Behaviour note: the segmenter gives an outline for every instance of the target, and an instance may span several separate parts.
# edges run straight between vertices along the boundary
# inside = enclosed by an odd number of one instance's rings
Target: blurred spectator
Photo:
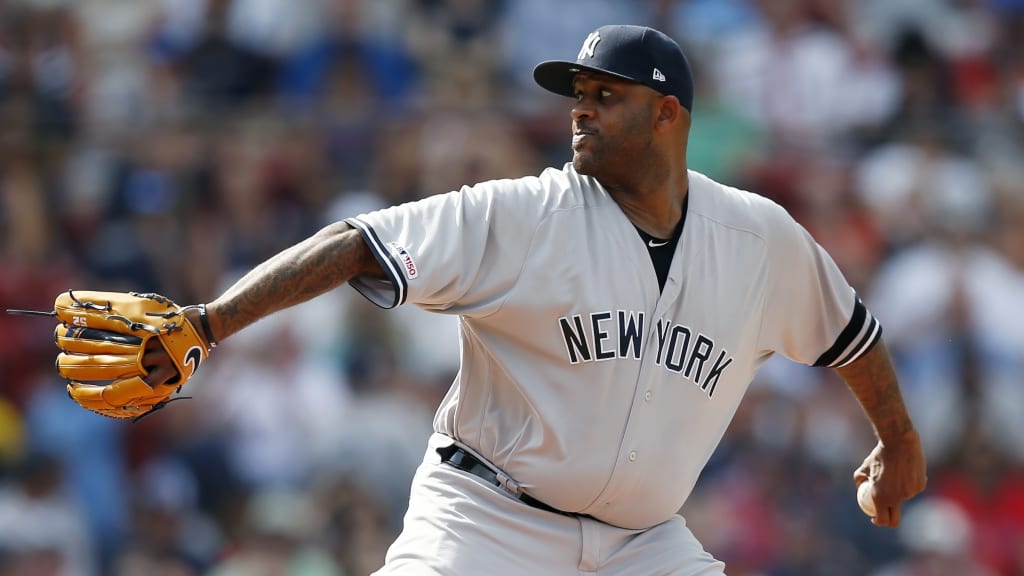
[[[88,576],[100,573],[94,554],[94,543],[90,538],[88,525],[77,503],[81,501],[67,490],[67,480],[60,463],[56,458],[41,452],[32,452],[23,459],[17,469],[14,483],[5,487],[0,485],[0,549],[8,557],[6,564],[0,559],[0,572],[28,576]]]
[[[297,106],[316,106],[317,102],[342,89],[352,92],[365,91],[367,99],[374,105],[393,105],[402,101],[416,84],[418,74],[412,55],[399,34],[407,17],[399,17],[398,13],[407,9],[405,0],[378,1],[371,3],[349,0],[331,0],[326,2],[323,28],[315,35],[311,37],[283,62],[280,77],[280,89],[289,102]],[[359,106],[354,101],[346,104]]]
[[[454,69],[449,63],[455,59],[460,60],[461,68],[471,69],[478,82],[485,83],[496,80],[501,67],[501,52],[495,48],[502,44],[499,27],[500,19],[499,7],[503,0],[417,0],[412,23],[408,29],[410,41],[409,49],[425,76],[429,77],[446,76]]]
[[[129,547],[118,559],[112,572],[113,576],[134,576],[139,575],[168,576],[202,576],[202,572],[197,571],[189,559],[178,557],[172,554],[153,554]]]
[[[384,526],[397,532],[408,503],[408,489],[416,469],[421,462],[427,439],[431,430],[433,405],[429,405],[419,396],[426,396],[420,388],[421,384],[399,373],[392,375],[391,385],[384,389],[376,389],[356,398],[349,409],[337,416],[344,424],[334,440],[334,448],[320,464],[321,470],[329,476],[350,478],[368,497],[373,498],[379,508]],[[438,396],[428,396],[436,403],[441,402]]]
[[[214,424],[227,441],[229,462],[238,478],[253,489],[272,486],[299,487],[309,483],[317,457],[334,450],[329,441],[337,437],[348,402],[345,380],[337,365],[309,356],[296,332],[302,327],[293,311],[283,311],[260,322],[238,336],[223,352],[219,362],[211,368],[210,378],[214,385],[204,388],[205,403],[217,407]]]
[[[31,138],[28,134],[10,134],[22,130],[15,124],[0,125],[0,271],[0,299],[11,309],[49,310],[52,306],[52,296],[76,281],[77,275],[59,231],[53,221],[57,216],[51,212],[43,168],[26,142],[4,142],[5,136],[18,140]],[[37,352],[44,347],[49,355],[52,350],[52,327],[36,318],[1,314],[0,329],[7,336],[0,339],[0,364],[3,368],[3,391],[5,396],[20,406],[25,400],[32,376],[39,370],[41,355]]]
[[[38,143],[47,145],[62,144],[76,133],[85,74],[83,69],[85,56],[79,32],[78,22],[69,8],[62,5],[34,5],[30,3],[8,3],[0,7],[0,104],[23,98],[27,103],[28,119]]]
[[[209,576],[343,576],[343,572],[325,551],[319,546],[314,544],[316,535],[321,533],[324,520],[310,499],[296,492],[272,490],[255,493],[250,500],[246,510],[246,536],[237,549],[211,571]]]
[[[303,0],[296,2],[289,0],[229,0],[227,11],[225,29],[228,37],[255,52],[263,54],[275,60],[279,60],[293,53],[321,29],[323,22],[324,5],[329,4],[331,0]],[[207,10],[218,10],[217,0],[206,0]]]
[[[459,189],[466,183],[540,172],[542,166],[520,127],[508,117],[492,112],[499,96],[496,85],[481,81],[474,70],[449,67],[441,76],[432,77],[427,88],[423,111],[414,115],[388,119],[381,128],[382,136],[373,171],[372,189],[387,204],[394,204]]]
[[[157,456],[146,463],[137,473],[134,489],[131,541],[124,553],[117,558],[116,565],[131,574],[131,567],[145,562],[166,565],[168,570],[173,564],[190,573],[202,574],[219,556],[224,543],[216,525],[198,509],[198,487],[195,478],[186,466],[172,458]]]
[[[987,179],[976,159],[957,152],[948,138],[937,126],[916,130],[905,139],[898,139],[873,148],[863,155],[856,170],[856,190],[864,204],[870,209],[889,248],[896,249],[931,238],[935,233],[964,239],[977,238],[990,214],[991,190]]]
[[[908,550],[908,557],[876,571],[874,576],[943,576],[955,574],[959,576],[995,576],[995,573],[974,562],[971,556],[972,538],[971,526],[964,512],[954,503],[939,498],[926,498],[908,506],[902,524],[898,530],[900,538]]]
[[[54,375],[36,375],[32,382],[33,387],[25,405],[25,418],[29,452],[46,454],[57,462],[61,471],[62,488],[80,510],[86,526],[84,536],[101,570],[108,565],[122,540],[128,518],[128,503],[125,498],[128,482],[120,436],[125,433],[124,424],[80,409],[77,405],[68,402],[64,383]]]
[[[83,140],[88,140],[118,132],[142,127],[140,120],[156,114],[157,89],[151,83],[149,63],[144,52],[138,49],[148,32],[149,23],[157,18],[159,8],[157,0],[87,0],[67,3],[80,25],[80,34],[88,81],[83,87],[82,114]],[[190,3],[186,0],[175,0],[180,13],[187,12]]]
[[[690,168],[725,183],[738,186],[753,168],[760,162],[767,162],[769,140],[762,126],[734,108],[727,105],[719,96],[715,76],[709,68],[714,64],[695,58],[690,61],[694,76],[694,109],[700,112],[693,117],[687,149],[687,161]]]
[[[554,3],[546,0],[510,0],[505,3],[501,20],[501,43],[495,42],[491,49],[501,50],[505,73],[514,83],[508,88],[516,90],[518,100],[510,103],[518,107],[531,108],[529,102],[551,102],[550,97],[534,88],[532,72],[534,66],[543,60],[573,59],[579,50],[578,38],[585,38],[590,31],[608,23],[652,25],[654,15],[652,3],[648,0],[606,0],[599,2],[588,0],[563,0]]]
[[[1019,461],[1014,461],[993,442],[976,428],[965,431],[955,460],[933,475],[931,493],[955,503],[968,519],[969,529],[973,534],[970,549],[976,560],[1001,576],[1017,575],[1024,570],[1024,475]]]
[[[987,238],[995,253],[992,264],[997,278],[992,282],[991,291],[975,297],[977,319],[973,335],[978,341],[977,347],[983,352],[978,369],[984,382],[982,397],[983,429],[990,438],[1018,464],[1024,464],[1024,421],[1018,408],[1024,404],[1024,389],[1021,384],[1024,367],[1024,300],[1018,296],[1024,293],[1024,180],[1015,177],[1008,181],[1002,178],[1021,173],[1015,169],[1006,175],[996,174],[994,214]]]
[[[1022,272],[983,241],[993,213],[992,194],[972,161],[933,153],[919,156],[912,148],[903,151],[914,170],[894,168],[889,174],[906,179],[901,191],[914,199],[922,227],[917,243],[895,255],[881,268],[871,292],[875,311],[886,326],[889,341],[927,451],[936,459],[948,457],[972,419],[985,423],[985,430],[1002,443],[1020,432],[1019,417],[1009,417],[1004,407],[1019,397],[1019,386],[1007,384],[1022,363],[1020,323],[1024,313],[1009,294],[1020,292]],[[900,191],[899,182],[878,178],[864,188],[880,195],[885,185]],[[902,209],[890,212],[894,231]],[[914,181],[939,176],[937,180]]]
[[[25,442],[22,422],[20,413],[12,402],[0,397],[0,479],[4,478],[7,472],[22,456]]]
[[[109,165],[96,167],[107,172],[104,184],[110,188],[104,193],[98,194],[97,201],[105,200],[102,210],[91,223],[87,219],[78,224],[92,227],[90,237],[91,243],[83,257],[94,275],[116,285],[137,286],[149,291],[171,293],[181,292],[179,267],[165,264],[177,259],[184,243],[178,217],[184,213],[190,201],[201,150],[196,132],[188,125],[159,123],[153,128],[161,130],[161,137],[156,139],[142,138],[132,139],[132,148]]]
[[[918,28],[905,28],[897,37],[891,49],[891,60],[899,75],[899,98],[888,115],[884,118],[885,122],[880,128],[881,138],[913,138],[924,133],[933,139],[937,136],[953,142],[954,136],[964,136],[962,113],[955,107],[955,94],[948,61],[943,59]]]
[[[761,0],[757,4],[764,18],[722,39],[710,57],[717,84],[726,103],[774,133],[783,141],[812,146],[826,137],[838,137],[843,131],[878,122],[887,117],[895,105],[898,85],[886,61],[877,54],[869,52],[857,53],[852,38],[845,37],[810,20],[803,0]]]
[[[200,23],[180,29],[172,27],[158,29],[152,40],[151,49],[156,62],[169,64],[176,73],[184,94],[194,106],[216,109],[247,103],[270,94],[276,70],[276,60],[269,55],[256,52],[231,35],[229,29],[233,0],[209,0],[199,9]],[[176,11],[176,5],[169,13]]]
[[[389,522],[388,512],[378,498],[359,487],[360,483],[345,476],[328,473],[313,483],[313,492],[318,503],[326,513],[327,519],[325,531],[328,548],[346,575],[352,576],[372,573],[383,565],[387,549],[400,532],[400,527]]]
[[[700,50],[699,55],[723,39],[758,24],[763,17],[752,0],[658,0],[654,3],[658,14],[657,22],[669,23],[661,29],[685,41],[692,46]],[[691,58],[691,66],[700,63]]]

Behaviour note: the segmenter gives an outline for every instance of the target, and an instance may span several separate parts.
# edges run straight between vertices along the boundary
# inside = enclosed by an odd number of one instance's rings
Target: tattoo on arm
[[[358,232],[347,224],[341,222],[326,227],[307,239],[277,254],[253,269],[213,302],[208,305],[211,323],[216,339],[221,340],[272,313],[301,303],[327,292],[358,275],[384,276],[378,263]]]
[[[884,341],[880,340],[868,353],[851,364],[836,370],[857,398],[871,422],[880,440],[885,443],[887,439],[898,439],[915,430],[907,411],[898,383],[897,377]]]

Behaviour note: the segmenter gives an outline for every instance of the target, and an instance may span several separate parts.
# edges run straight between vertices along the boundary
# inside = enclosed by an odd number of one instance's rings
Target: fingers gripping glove
[[[55,341],[60,350],[56,362],[57,371],[68,381],[67,389],[71,398],[85,408],[108,417],[136,419],[164,406],[195,372],[209,353],[210,347],[204,337],[183,313],[191,307],[180,307],[168,298],[155,294],[84,291],[67,291],[57,296],[53,312],[60,322],[55,329]],[[152,339],[158,339],[178,372],[167,384],[152,388],[143,379],[149,373],[141,361],[147,346]]]

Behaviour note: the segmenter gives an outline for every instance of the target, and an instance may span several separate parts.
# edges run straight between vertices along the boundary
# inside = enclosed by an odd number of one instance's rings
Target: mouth
[[[594,138],[597,134],[595,130],[585,129],[578,129],[573,132],[572,143],[574,149],[586,142],[588,140]]]

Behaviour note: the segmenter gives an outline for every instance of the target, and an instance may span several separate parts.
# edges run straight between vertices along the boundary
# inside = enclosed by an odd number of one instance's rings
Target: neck
[[[667,238],[671,237],[682,215],[684,201],[688,193],[688,178],[685,165],[680,169],[668,170],[669,174],[658,174],[657,170],[645,172],[639,181],[630,183],[601,182],[632,223],[645,232],[657,238]]]

